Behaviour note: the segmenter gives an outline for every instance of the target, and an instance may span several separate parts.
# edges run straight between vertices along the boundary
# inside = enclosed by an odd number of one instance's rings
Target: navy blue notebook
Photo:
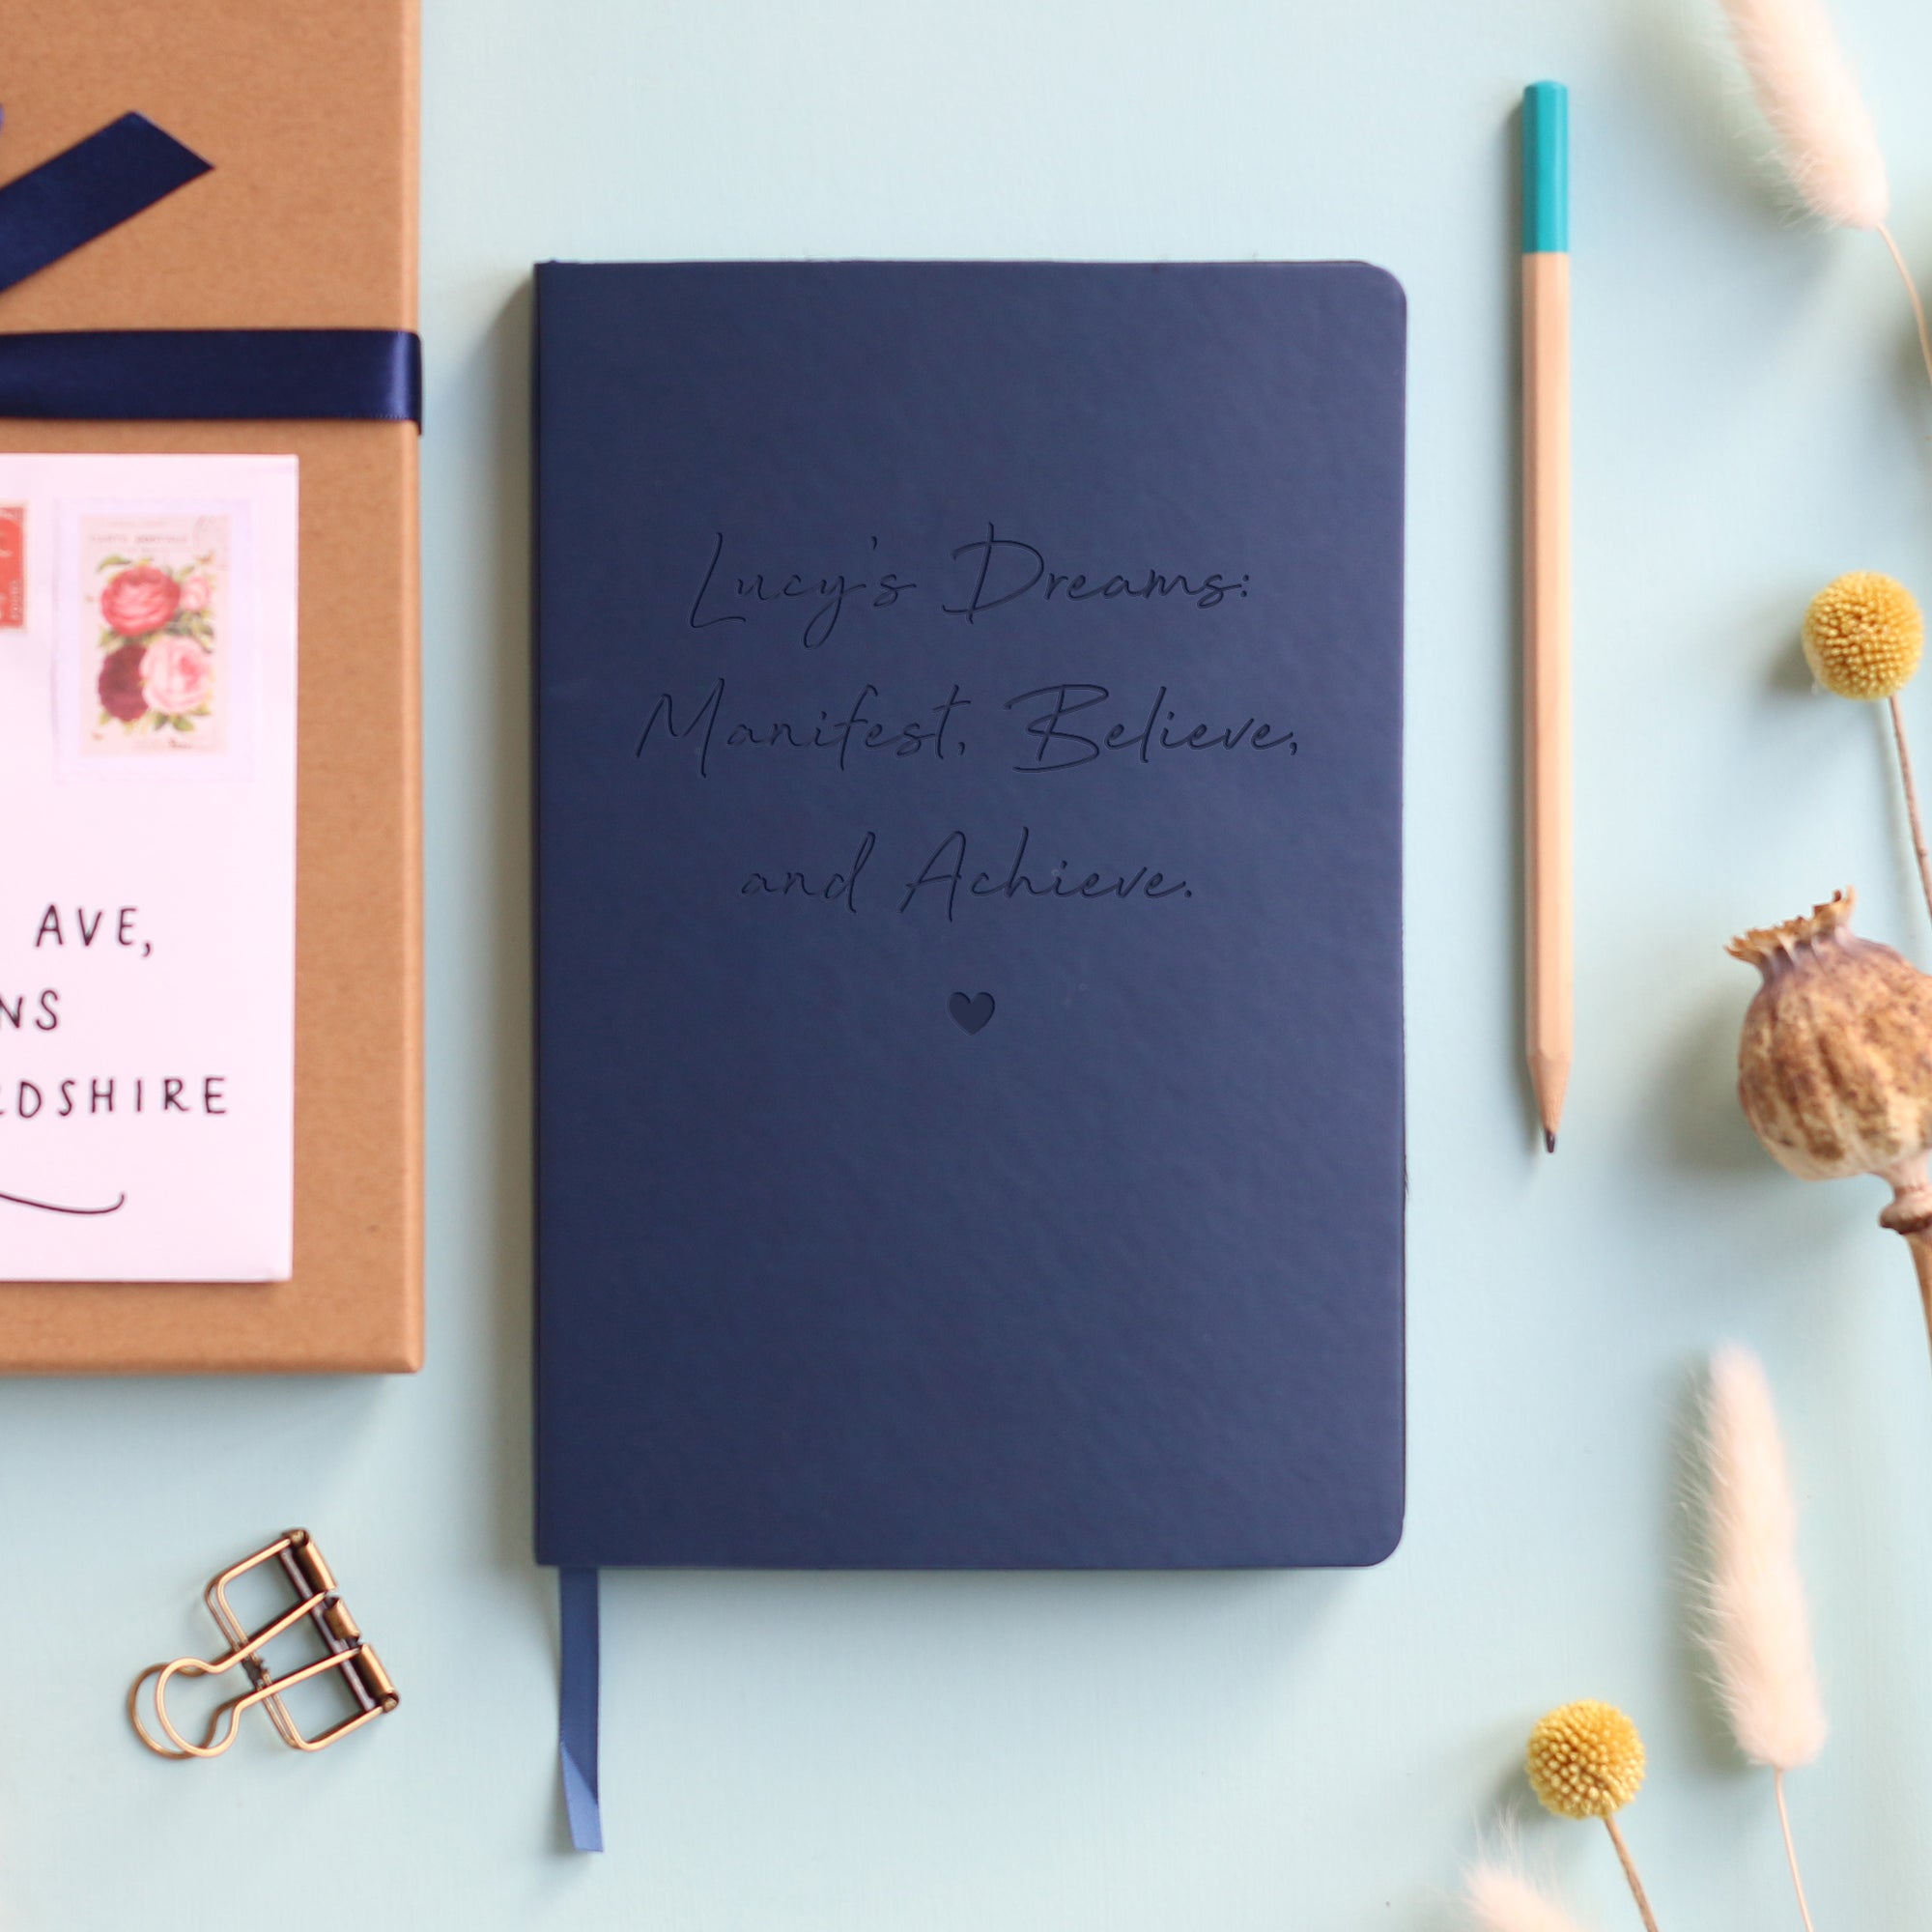
[[[1389,1552],[1402,1525],[1404,1180],[1401,834],[1405,301],[1393,279],[1364,265],[835,264],[548,265],[538,271],[539,1231],[537,1553],[546,1564],[886,1569],[1365,1565]]]

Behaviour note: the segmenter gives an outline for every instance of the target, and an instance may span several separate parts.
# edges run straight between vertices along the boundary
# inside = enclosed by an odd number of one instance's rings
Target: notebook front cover
[[[539,271],[539,1558],[553,1564],[910,1568],[1224,1567],[1368,1564],[1394,1547],[1403,1514],[1401,794],[1404,298],[1388,275],[1361,265],[715,264],[547,267]]]

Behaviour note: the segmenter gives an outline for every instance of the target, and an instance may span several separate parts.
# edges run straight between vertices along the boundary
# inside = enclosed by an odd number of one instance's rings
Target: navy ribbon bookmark
[[[582,1853],[604,1851],[598,1785],[600,1665],[599,1574],[595,1568],[559,1569],[560,1648],[559,1752],[565,1804],[573,1847]]]
[[[271,329],[240,328],[0,333],[0,417],[79,420],[378,420],[421,422],[420,342],[414,332],[378,328]],[[128,113],[0,188],[0,292],[7,289],[116,227],[211,169],[212,164],[141,115]]]

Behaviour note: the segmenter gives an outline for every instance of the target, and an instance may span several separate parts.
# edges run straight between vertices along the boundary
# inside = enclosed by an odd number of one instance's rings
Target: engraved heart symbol
[[[995,1001],[990,993],[982,991],[974,997],[960,991],[954,991],[949,998],[948,1009],[954,1022],[969,1036],[976,1035],[989,1023],[994,1014]]]

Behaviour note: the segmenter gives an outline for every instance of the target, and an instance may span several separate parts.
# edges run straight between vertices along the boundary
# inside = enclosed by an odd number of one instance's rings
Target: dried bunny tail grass
[[[1822,0],[1721,0],[1759,106],[1776,140],[1786,171],[1807,206],[1829,222],[1877,231],[1886,220],[1889,202],[1886,168],[1869,115]]]
[[[1932,329],[1911,270],[1886,221],[1889,207],[1889,181],[1871,117],[1840,46],[1824,0],[1720,0],[1757,102],[1775,137],[1786,173],[1806,205],[1824,220],[1876,233],[1889,253],[1909,299],[1925,372],[1932,381]],[[1932,902],[1932,871],[1921,836],[1918,842],[1928,902]],[[1902,724],[1894,704],[1894,724],[1904,756]]]
[[[1705,1425],[1708,1475],[1706,1612],[1704,1634],[1733,1733],[1744,1755],[1755,1764],[1783,1773],[1814,1761],[1824,1745],[1827,1727],[1796,1541],[1797,1517],[1775,1405],[1762,1366],[1750,1350],[1731,1345],[1713,1355]]]
[[[1470,1922],[1481,1932],[1580,1932],[1577,1924],[1553,1898],[1537,1887],[1513,1861],[1486,1857],[1471,1866],[1465,1876],[1463,1898]]]
[[[1911,304],[1922,363],[1932,380],[1932,331],[1913,275],[1886,222],[1890,203],[1888,176],[1872,121],[1822,0],[1721,0],[1733,38],[1790,180],[1806,205],[1824,220],[1876,233],[1888,250]],[[1927,876],[1928,898],[1932,898],[1932,873]]]

